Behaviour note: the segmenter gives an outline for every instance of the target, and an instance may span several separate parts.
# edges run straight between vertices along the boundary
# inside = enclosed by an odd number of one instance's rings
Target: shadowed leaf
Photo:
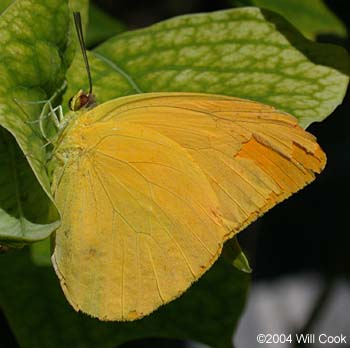
[[[114,18],[110,16],[95,5],[91,4],[89,10],[89,22],[86,39],[86,44],[88,48],[93,47],[115,35],[119,34],[125,30],[124,26],[118,21]]]

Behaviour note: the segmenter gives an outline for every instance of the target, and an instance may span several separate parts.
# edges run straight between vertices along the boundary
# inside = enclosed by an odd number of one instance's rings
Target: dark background
[[[328,161],[326,168],[316,181],[270,211],[240,234],[239,239],[249,258],[253,271],[253,281],[272,280],[282,275],[310,271],[320,273],[325,280],[326,287],[332,284],[333,279],[339,277],[350,278],[350,239],[349,226],[346,222],[346,211],[349,205],[350,160],[349,162],[350,143],[347,131],[349,108],[349,90],[345,101],[331,116],[321,123],[311,125],[308,130],[316,136],[327,155]],[[165,0],[161,1],[95,0],[94,3],[125,24],[128,29],[140,28],[174,16],[189,13],[204,12],[232,8],[228,0]],[[185,347],[185,342],[153,339],[126,344],[123,348],[135,347],[140,348],[147,347],[158,348]],[[347,26],[348,34],[350,18],[347,1],[341,0],[327,0],[326,4]],[[0,310],[0,348],[18,348],[17,344]],[[334,36],[317,37],[319,41],[339,44],[349,48],[349,42]],[[326,294],[327,288],[320,292]]]

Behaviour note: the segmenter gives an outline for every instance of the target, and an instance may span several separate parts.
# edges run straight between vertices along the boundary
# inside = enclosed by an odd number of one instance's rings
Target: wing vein
[[[161,225],[171,239],[172,239],[182,255],[193,276],[195,276],[195,274],[184,251],[178,243],[173,235],[170,231],[168,227],[160,222]],[[135,233],[140,233],[132,226],[128,223],[128,222],[116,208],[115,208],[112,200],[108,194],[105,188],[104,189],[104,190],[109,199],[112,206],[127,224],[132,228]],[[175,225],[174,224],[163,208],[153,201],[153,202],[162,212],[167,218],[169,222],[173,225]],[[115,176],[114,179],[116,179],[120,185],[124,187],[135,199],[136,203],[140,205],[141,209],[142,207],[138,201],[127,188],[124,184],[122,184]],[[95,169],[96,174],[98,177],[101,184],[104,187],[100,178],[98,174]]]
[[[160,288],[159,281],[155,267],[154,261],[152,255],[150,248],[147,242],[146,243],[146,247],[147,245],[148,252],[152,266],[152,268],[155,278],[157,286],[157,290],[161,301],[163,303],[165,302]]]
[[[113,159],[120,162],[125,164],[125,165],[129,166],[141,176],[146,182],[158,187],[176,197],[181,201],[195,213],[195,215],[199,217],[199,221],[203,222],[202,221],[201,218],[198,212],[193,208],[189,202],[178,195],[176,193],[169,190],[161,185],[155,183],[148,180],[138,169],[133,166],[128,162],[109,156]],[[213,256],[215,255],[215,254],[211,252],[196,233],[190,228],[189,229],[196,238],[209,253]],[[138,201],[135,197],[127,188],[127,187],[123,184],[114,176],[113,178],[119,182],[135,199],[136,202],[142,207]],[[152,202],[167,216],[169,215],[167,215],[162,207],[152,199]],[[199,203],[197,207],[204,211],[204,212],[212,221],[213,219],[204,209]],[[104,154],[104,153],[99,151],[99,153]]]
[[[177,195],[173,192],[164,187],[153,182],[148,180],[138,169],[131,165],[130,164],[131,162],[124,161],[112,156],[108,154],[106,154],[98,150],[95,151],[97,152],[112,159],[127,165],[128,166],[132,169],[138,174],[144,178],[144,180],[150,183],[155,186],[159,187],[164,190],[175,196],[180,200],[184,202],[188,206],[189,206],[191,210],[193,210],[198,217],[200,217],[199,213],[191,207],[191,206],[188,201],[185,200],[181,197]],[[198,203],[199,204],[195,204],[202,210],[203,210],[206,216],[215,223],[216,223],[212,216],[209,215],[205,210],[202,205]],[[187,176],[187,174],[177,170],[174,171],[177,171],[185,176]],[[163,211],[162,207],[161,207],[157,204],[158,207]],[[169,166],[169,168],[173,168],[171,167]]]

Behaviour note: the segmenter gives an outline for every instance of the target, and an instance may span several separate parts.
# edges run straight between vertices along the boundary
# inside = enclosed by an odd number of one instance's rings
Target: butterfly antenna
[[[75,26],[77,33],[78,39],[81,49],[88,77],[89,83],[89,95],[93,94],[92,93],[92,80],[91,75],[90,68],[86,51],[86,47],[83,34],[82,22],[80,12],[73,12]]]

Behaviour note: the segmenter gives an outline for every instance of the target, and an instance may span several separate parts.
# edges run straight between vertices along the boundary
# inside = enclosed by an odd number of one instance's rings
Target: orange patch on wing
[[[293,157],[288,158],[275,151],[267,146],[262,144],[253,137],[247,143],[243,144],[236,156],[250,159],[256,162],[260,168],[266,172],[284,191],[292,193],[297,191],[315,178],[312,170],[305,170],[303,163],[297,162]],[[301,155],[298,156],[299,160],[303,159]]]

